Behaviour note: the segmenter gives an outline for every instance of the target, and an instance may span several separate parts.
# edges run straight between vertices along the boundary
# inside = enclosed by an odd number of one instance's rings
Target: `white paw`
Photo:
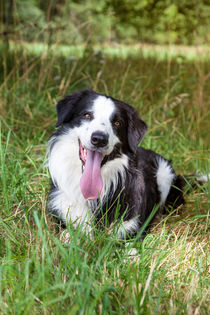
[[[70,242],[70,236],[67,230],[65,230],[61,233],[60,237],[60,241],[65,244],[69,244]]]

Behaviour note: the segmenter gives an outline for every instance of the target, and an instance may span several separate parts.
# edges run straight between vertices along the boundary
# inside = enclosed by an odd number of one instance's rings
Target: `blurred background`
[[[193,1],[185,0],[181,1],[177,0],[81,0],[48,0],[44,1],[40,0],[0,0],[0,24],[1,36],[5,41],[14,40],[33,42],[44,42],[48,44],[78,45],[90,41],[94,44],[105,43],[109,44],[122,43],[126,44],[141,43],[196,45],[205,44],[209,43],[210,37],[209,21],[210,17],[210,9],[208,0]]]

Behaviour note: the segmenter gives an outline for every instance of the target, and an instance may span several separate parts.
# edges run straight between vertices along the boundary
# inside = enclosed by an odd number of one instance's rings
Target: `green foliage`
[[[73,44],[84,43],[89,40],[91,43],[120,41],[126,43],[139,42],[162,43],[195,44],[204,44],[209,43],[209,37],[210,31],[209,27],[210,11],[210,7],[207,0],[196,1],[184,0],[157,0],[79,0],[61,0],[57,1],[53,0],[42,1],[38,0],[10,0],[8,1],[0,0],[0,5],[1,17],[0,24],[1,32],[7,38],[13,38],[23,39],[27,41],[41,41],[45,40],[49,44],[57,42],[64,44]]]
[[[199,1],[200,2],[186,0],[182,1],[176,0],[171,1],[171,0],[164,1],[148,0],[141,1],[135,0],[107,0],[108,5],[113,7],[115,14],[119,21],[119,27],[123,30],[123,24],[128,26],[132,25],[136,32],[135,36],[134,38],[139,41],[150,41],[162,43],[181,43],[188,44],[204,42],[205,44],[209,39],[208,34],[206,34],[204,30],[206,26],[208,30],[210,14],[210,7],[207,0]]]

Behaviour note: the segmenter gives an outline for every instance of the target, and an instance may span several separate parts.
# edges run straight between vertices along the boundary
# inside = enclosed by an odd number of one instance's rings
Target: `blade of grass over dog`
[[[137,236],[137,241],[138,239],[139,238],[140,238],[140,240],[148,226],[154,218],[159,209],[159,205],[156,205],[153,209],[148,217],[142,226],[139,230]]]

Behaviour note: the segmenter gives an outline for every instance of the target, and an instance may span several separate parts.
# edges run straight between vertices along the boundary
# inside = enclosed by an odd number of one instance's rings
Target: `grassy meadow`
[[[142,143],[144,147],[152,149],[172,160],[175,170],[181,174],[191,174],[197,172],[204,174],[210,173],[209,158],[210,131],[208,126],[210,115],[210,59],[201,57],[201,53],[194,54],[192,58],[187,58],[188,51],[181,55],[166,54],[160,58],[159,51],[145,55],[141,49],[134,55],[128,51],[123,59],[115,54],[86,49],[81,56],[58,53],[54,50],[28,50],[24,46],[6,51],[2,46],[0,60],[0,113],[1,117],[0,138],[1,179],[0,192],[0,314],[168,314],[208,314],[208,267],[208,228],[209,206],[209,183],[186,195],[186,204],[162,217],[157,218],[144,240],[140,243],[134,240],[126,245],[113,237],[106,231],[95,231],[95,238],[92,240],[78,230],[69,229],[71,240],[70,244],[64,244],[60,239],[61,229],[47,211],[47,195],[49,188],[49,175],[46,166],[46,143],[55,126],[56,118],[55,104],[61,97],[78,89],[91,88],[127,102],[137,108],[141,116],[149,124],[149,130]],[[137,254],[132,255],[130,249],[137,248]]]

